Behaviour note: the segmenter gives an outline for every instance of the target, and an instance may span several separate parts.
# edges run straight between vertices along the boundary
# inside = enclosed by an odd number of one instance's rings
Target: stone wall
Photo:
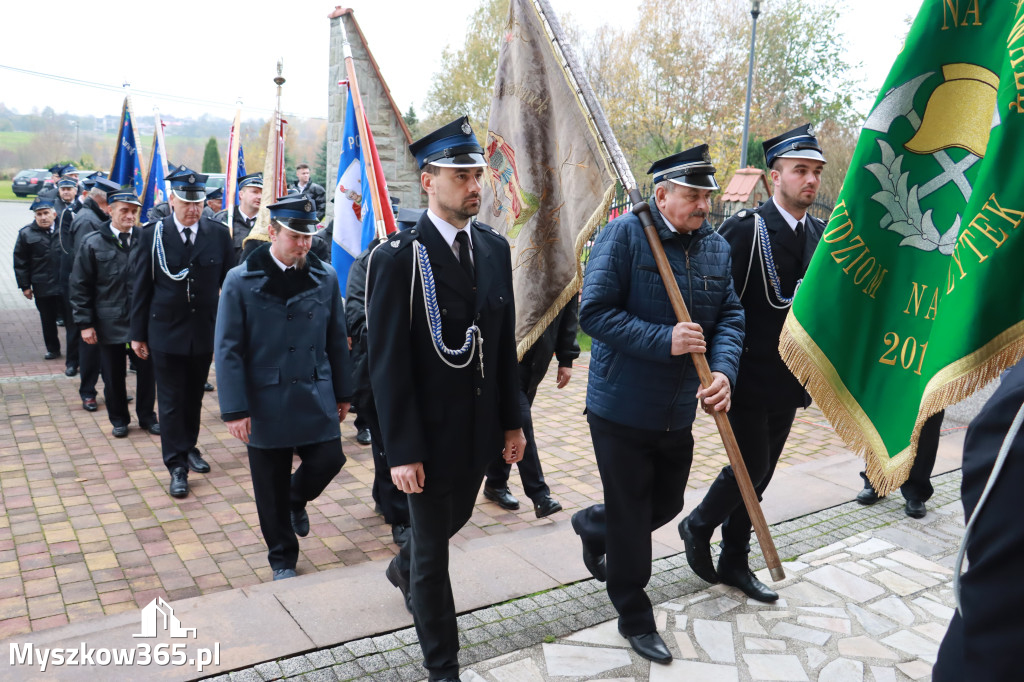
[[[347,79],[341,25],[342,20],[350,43],[358,82],[369,124],[372,131],[391,196],[400,199],[399,207],[410,208],[426,207],[426,198],[420,187],[420,172],[414,157],[408,152],[409,132],[401,118],[401,113],[389,95],[389,90],[378,70],[351,10],[338,7],[330,14],[331,34],[327,143],[328,173],[328,216],[332,215],[334,189],[337,179],[337,163],[341,150],[341,136],[345,125],[346,88],[338,85],[338,81]]]

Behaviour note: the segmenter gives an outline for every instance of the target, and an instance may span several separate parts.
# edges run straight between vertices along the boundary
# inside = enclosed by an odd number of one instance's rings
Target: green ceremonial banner
[[[564,58],[548,33],[548,27],[534,0],[511,0],[497,67],[495,85],[484,148],[489,167],[481,199],[480,221],[491,225],[511,242],[518,354],[521,358],[583,284],[579,255],[596,228],[606,221],[616,181],[594,128],[566,71]]]
[[[971,394],[1019,359],[1024,351],[1024,62],[1024,3],[1004,0],[926,0],[863,128],[842,192],[789,315],[780,342],[780,353],[794,374],[801,379],[847,444],[865,458],[868,476],[881,495],[905,482],[915,454],[920,427],[929,416]]]

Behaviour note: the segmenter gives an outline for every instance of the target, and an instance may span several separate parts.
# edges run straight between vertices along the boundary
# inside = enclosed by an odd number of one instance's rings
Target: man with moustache
[[[247,444],[258,515],[275,581],[295,577],[299,546],[296,536],[305,537],[311,530],[306,505],[322,493],[344,464],[339,425],[347,414],[354,390],[343,299],[336,271],[308,251],[318,222],[311,199],[299,195],[270,204],[269,243],[260,244],[224,281],[216,328],[216,361],[222,417],[232,435]],[[293,451],[302,462],[291,474]]]
[[[506,462],[520,462],[526,445],[520,415],[510,248],[504,237],[471,219],[479,212],[481,182],[486,161],[466,117],[462,117],[409,145],[421,169],[421,186],[428,197],[428,209],[413,228],[398,232],[372,252],[367,268],[366,319],[369,370],[386,459],[395,485],[408,496],[412,536],[386,570],[387,580],[400,589],[414,620],[430,681],[458,680],[458,629],[448,565],[449,539],[470,519],[487,465],[503,452]]]
[[[641,657],[667,665],[673,657],[657,631],[652,605],[644,590],[651,576],[652,532],[680,513],[693,454],[692,426],[698,401],[707,412],[729,410],[743,338],[743,312],[729,276],[729,246],[707,221],[712,193],[718,189],[707,145],[701,145],[655,162],[650,169],[656,189],[649,203],[652,218],[693,321],[678,322],[638,217],[631,212],[608,223],[596,240],[589,259],[582,292],[579,326],[594,339],[586,403],[594,448],[604,490],[604,501],[575,513],[570,522],[582,541],[584,563],[597,580],[607,580],[608,594],[619,615],[618,630]],[[714,382],[702,389],[690,353],[706,353]]]
[[[774,190],[772,198],[754,210],[743,210],[724,222],[718,232],[729,244],[732,261],[732,279],[746,313],[746,335],[732,409],[728,417],[759,500],[770,481],[794,420],[797,408],[810,406],[810,397],[785,365],[778,351],[780,334],[791,303],[826,224],[806,212],[816,198],[825,161],[820,145],[807,124],[764,142],[763,147]],[[689,565],[704,581],[737,587],[753,600],[774,602],[779,595],[755,577],[748,565],[751,524],[731,466],[724,467],[703,500],[679,525]],[[722,525],[721,553],[716,571],[711,560],[710,539],[715,527]]]
[[[139,247],[141,228],[135,226],[142,205],[130,184],[113,192],[108,196],[111,218],[99,231],[91,232],[86,236],[77,252],[69,286],[75,328],[80,330],[83,343],[98,348],[104,377],[104,394],[107,413],[113,428],[112,435],[117,438],[127,437],[130,420],[126,386],[126,358],[129,354],[131,293],[130,253]],[[140,427],[154,435],[160,435],[160,426],[154,412],[155,388],[152,364],[148,358],[133,357],[136,376],[136,411]]]
[[[61,357],[61,347],[58,333],[57,320],[63,306],[59,279],[60,261],[60,246],[54,227],[56,215],[52,202],[38,198],[29,206],[34,215],[34,221],[19,230],[14,247],[13,266],[17,285],[27,299],[33,300],[39,313],[46,352],[43,359],[50,360]]]
[[[225,224],[228,224],[228,211],[233,210],[231,226],[231,231],[236,261],[240,263],[243,259],[243,243],[255,224],[258,215],[262,197],[263,185],[263,173],[254,173],[237,178],[237,183],[239,198],[239,204],[233,208],[229,207],[221,210],[215,215],[214,219]]]
[[[181,165],[169,175],[172,215],[144,227],[137,249],[132,249],[131,260],[133,287],[131,314],[131,349],[140,358],[153,360],[156,380],[163,460],[171,476],[170,496],[181,498],[189,494],[188,471],[207,473],[210,469],[197,447],[204,387],[213,356],[215,323],[221,283],[236,260],[228,229],[222,223],[201,218],[207,176]]]

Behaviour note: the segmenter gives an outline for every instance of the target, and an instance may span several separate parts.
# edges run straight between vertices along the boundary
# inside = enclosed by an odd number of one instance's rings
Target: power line
[[[123,92],[127,89],[123,86],[84,80],[56,74],[51,74],[0,64],[0,69],[74,85],[113,92]],[[145,96],[162,101],[203,106],[209,106],[231,110],[237,109],[239,105],[192,97],[184,96],[131,88],[128,94]],[[283,112],[283,115],[312,120],[326,121],[326,117],[309,116],[295,112]],[[270,108],[256,107],[246,107],[248,111],[262,112],[273,115],[274,110]]]

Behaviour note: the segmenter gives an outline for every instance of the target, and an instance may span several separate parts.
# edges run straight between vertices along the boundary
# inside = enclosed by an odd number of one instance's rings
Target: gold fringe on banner
[[[519,362],[532,345],[536,342],[573,296],[578,295],[582,286],[583,278],[582,268],[580,264],[583,249],[598,227],[606,222],[608,217],[608,212],[615,195],[616,184],[612,183],[606,191],[600,204],[592,214],[583,228],[577,235],[574,247],[576,269],[576,273],[567,286],[563,289],[550,307],[521,341],[517,344],[517,355]]]
[[[891,457],[873,423],[850,393],[829,360],[790,311],[780,338],[779,351],[784,361],[796,378],[805,384],[806,389],[848,447],[865,460],[866,474],[879,495],[886,495],[900,487],[908,478],[917,450],[921,428],[931,416],[971,395],[1019,361],[1024,354],[1024,320],[1004,331],[983,347],[937,372],[926,386],[908,447]]]

